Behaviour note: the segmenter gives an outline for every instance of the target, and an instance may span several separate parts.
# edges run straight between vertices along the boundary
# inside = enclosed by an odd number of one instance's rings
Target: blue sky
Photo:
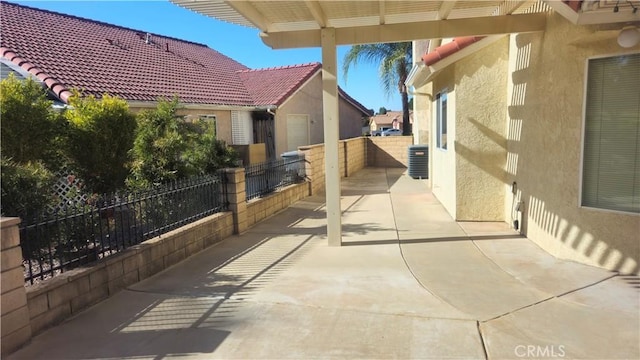
[[[289,65],[321,61],[321,52],[320,48],[280,50],[273,50],[263,44],[259,37],[259,30],[223,22],[177,6],[167,1],[9,1],[11,2],[100,21],[126,27],[204,44],[230,57],[251,68],[259,68]],[[347,80],[340,72],[339,85],[353,97],[367,107],[377,111],[381,106],[391,110],[401,110],[401,100],[399,94],[386,95],[380,84],[376,65],[361,63],[351,68]],[[338,49],[338,65],[342,70],[342,60],[349,47],[345,46]]]

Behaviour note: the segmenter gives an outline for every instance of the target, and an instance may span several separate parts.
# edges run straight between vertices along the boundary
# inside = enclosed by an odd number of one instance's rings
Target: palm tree
[[[387,95],[391,95],[394,88],[397,88],[401,95],[402,100],[403,120],[403,135],[411,135],[409,119],[409,105],[407,88],[405,82],[412,66],[412,42],[403,42],[401,43],[388,43],[372,44],[354,45],[345,56],[343,64],[343,70],[346,79],[350,65],[356,66],[360,60],[375,64],[379,64],[379,74],[382,85]]]

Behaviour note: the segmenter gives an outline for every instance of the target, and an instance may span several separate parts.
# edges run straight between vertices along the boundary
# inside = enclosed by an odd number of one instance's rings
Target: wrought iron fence
[[[20,228],[21,245],[25,264],[25,281],[32,283],[38,279],[44,279],[73,268],[113,254],[151,238],[212,214],[228,209],[225,174],[219,173],[174,182],[143,191],[89,197],[83,203],[70,202],[68,206],[33,216],[25,216]]]
[[[305,165],[304,156],[300,154],[290,155],[282,159],[253,165],[245,166],[246,201],[265,195],[272,192],[279,188],[304,181],[305,177]]]

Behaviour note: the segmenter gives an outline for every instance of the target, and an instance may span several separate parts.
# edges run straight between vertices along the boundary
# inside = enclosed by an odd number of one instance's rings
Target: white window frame
[[[442,138],[444,134],[446,137],[448,133],[448,128],[447,124],[449,115],[449,96],[448,89],[443,89],[435,95],[434,108],[434,114],[436,129],[435,133],[436,137],[436,148],[446,152],[448,148],[448,142],[445,142],[444,147],[442,145]],[[443,120],[441,116],[442,112],[442,99],[443,95],[446,102],[445,103],[446,115]],[[443,123],[445,131],[443,135],[443,131],[442,133],[443,127]]]
[[[640,54],[640,52],[634,51],[610,54],[603,54],[586,58],[584,66],[583,97],[582,122],[581,127],[580,160],[578,178],[578,189],[577,206],[582,209],[599,212],[620,214],[640,217],[640,213],[613,209],[602,208],[584,205],[583,204],[583,192],[584,170],[584,163],[586,139],[587,103],[589,85],[588,80],[589,68],[589,64],[591,60]]]

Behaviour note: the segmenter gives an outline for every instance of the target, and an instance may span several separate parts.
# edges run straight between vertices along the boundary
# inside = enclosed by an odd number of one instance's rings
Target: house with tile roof
[[[323,142],[323,129],[321,74],[321,64],[315,63],[264,69],[251,69],[205,45],[165,36],[77,17],[1,1],[2,33],[0,44],[0,61],[3,67],[3,75],[13,72],[38,79],[60,103],[67,103],[73,89],[77,89],[84,95],[100,96],[107,94],[125,99],[133,111],[154,107],[158,99],[178,97],[183,107],[180,115],[215,119],[218,137],[233,145],[264,143],[268,157],[272,158],[286,151],[295,150],[299,146]],[[363,117],[371,116],[368,109],[344,92],[340,90],[340,138],[360,137]]]
[[[595,26],[576,26],[559,14],[548,14],[544,32],[478,37],[474,36],[445,39],[439,44],[432,43],[414,68],[408,81],[414,92],[414,142],[429,145],[429,179],[433,192],[454,219],[461,221],[505,221],[553,255],[625,273],[640,273],[640,243],[638,239],[640,222],[640,43],[629,47],[620,43],[620,34],[631,29],[640,39],[640,31],[632,27],[606,29]],[[633,15],[634,11],[627,5],[625,13]]]
[[[403,123],[402,119],[403,115],[402,111],[388,111],[384,114],[379,114],[375,115],[370,118],[370,129],[372,134],[377,135],[383,130],[392,128],[399,129],[403,129]],[[410,109],[409,119],[411,124],[413,123],[413,113]]]

